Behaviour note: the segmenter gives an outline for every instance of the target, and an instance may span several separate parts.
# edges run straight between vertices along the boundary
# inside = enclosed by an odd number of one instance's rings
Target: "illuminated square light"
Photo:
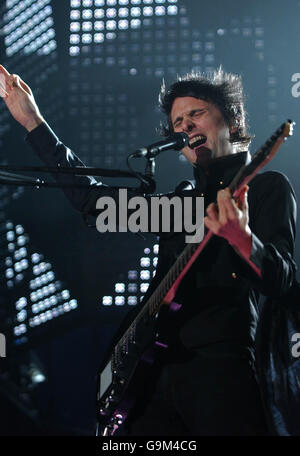
[[[40,260],[41,262],[42,256],[37,253],[35,253],[31,255],[31,261],[34,263],[38,263]]]
[[[113,300],[112,296],[103,296],[102,300],[102,304],[106,306],[108,306],[112,305],[113,301]]]
[[[27,239],[24,235],[22,235],[18,237],[17,240],[17,244],[20,246],[24,245],[25,243],[26,245]]]
[[[18,312],[17,317],[18,322],[23,322],[27,317],[27,311],[25,310],[20,310],[22,311]]]
[[[80,41],[80,35],[78,34],[71,34],[70,37],[70,43],[73,44],[78,44]]]
[[[91,31],[92,29],[92,22],[90,21],[86,21],[82,23],[82,30],[85,31]]]
[[[92,0],[82,0],[82,6],[88,8],[92,6],[93,2]]]
[[[161,6],[157,6],[156,8],[155,6],[155,15],[158,16],[162,16],[166,14],[165,7]]]
[[[166,3],[166,0],[155,0],[157,4],[162,4]]]
[[[158,255],[159,249],[159,244],[155,244],[153,247],[153,253],[156,255]]]
[[[73,20],[79,20],[81,15],[79,10],[71,10],[70,14],[70,18]]]
[[[39,316],[35,316],[33,319],[35,325],[37,326],[41,324],[41,320]]]
[[[129,4],[129,0],[119,0],[119,5],[128,5]]]
[[[117,25],[116,21],[114,20],[108,20],[106,23],[106,29],[109,30],[115,30]]]
[[[10,241],[11,241],[15,239],[15,235],[14,231],[8,231],[6,235],[7,240]]]
[[[7,268],[5,275],[7,279],[10,279],[14,277],[14,273],[13,269],[9,268],[8,270]]]
[[[47,320],[52,320],[53,319],[53,315],[51,311],[49,309],[46,313]]]
[[[104,34],[102,33],[96,33],[94,36],[94,42],[96,43],[100,43],[104,42]]]
[[[117,10],[114,8],[108,8],[106,11],[106,15],[108,18],[112,18],[116,17],[117,14]]]
[[[12,243],[8,243],[8,250],[12,252],[13,251],[15,250],[15,245]]]
[[[81,4],[81,0],[71,0],[71,7],[74,8],[78,8]]]
[[[50,304],[53,306],[58,304],[58,301],[56,296],[51,296],[49,299]]]
[[[137,303],[137,297],[135,296],[128,296],[128,300],[127,301],[128,305],[136,305]]]
[[[141,25],[141,20],[137,19],[134,19],[130,21],[130,24],[133,29],[136,29],[140,27]]]
[[[21,297],[16,303],[16,309],[19,310],[24,309],[22,308],[26,307],[27,303],[27,298],[25,297]]]
[[[104,9],[95,9],[94,12],[94,17],[97,18],[103,18],[105,15]]]
[[[69,303],[65,303],[64,302],[63,307],[64,312],[69,312],[71,309]]]
[[[73,308],[73,310],[77,308],[78,306],[77,300],[76,299],[72,299],[72,301],[71,299],[69,303],[71,308],[72,310]]]
[[[115,286],[115,292],[120,293],[124,293],[125,291],[125,284],[123,283],[116,283]]]
[[[150,265],[150,258],[148,257],[143,257],[140,259],[140,263],[141,267],[149,267]]]
[[[47,318],[45,314],[43,312],[41,315],[40,313],[40,317],[39,315],[41,323],[45,323],[47,320]]]
[[[82,18],[85,19],[91,19],[93,15],[92,10],[88,9],[84,10],[82,12]],[[97,11],[96,9],[95,11]]]
[[[139,17],[141,14],[141,8],[137,7],[133,7],[130,12],[132,17]]]
[[[145,7],[144,6],[143,11],[144,16],[152,16],[153,14],[153,8],[151,7]]]
[[[170,5],[169,7],[168,5],[167,11],[169,15],[177,15],[178,13],[178,7],[174,5]]]
[[[118,27],[121,31],[122,30],[128,29],[129,25],[128,20],[123,20],[125,19],[121,20],[118,23]]]
[[[133,5],[137,5],[141,3],[141,0],[131,0],[131,2]]]
[[[66,290],[62,290],[61,293],[62,298],[66,300],[70,298],[70,294],[69,290],[65,289]]]
[[[43,301],[39,302],[38,305],[39,311],[44,311],[45,310],[45,306]]]
[[[71,22],[70,25],[70,31],[73,32],[79,32],[80,30],[80,23],[78,22]]]
[[[39,311],[39,307],[38,304],[33,304],[31,307],[32,312],[35,313],[39,313],[40,309]]]
[[[94,4],[96,7],[103,6],[104,6],[105,2],[105,0],[94,0]]]
[[[143,0],[143,3],[146,4],[152,4],[153,2],[153,0]]]
[[[90,34],[82,34],[82,43],[87,44],[91,43],[92,41],[92,35]]]
[[[94,26],[95,30],[99,31],[100,30],[104,30],[104,22],[102,21],[95,21]]]
[[[8,256],[5,260],[5,265],[8,266],[12,266],[13,264],[12,259],[9,257]]]
[[[119,11],[119,17],[128,17],[129,12],[128,8],[120,8]]]
[[[115,305],[120,306],[124,305],[125,303],[125,297],[123,296],[119,296],[115,297]]]
[[[142,293],[146,293],[147,290],[149,286],[149,283],[144,283],[140,284],[140,292]]]
[[[69,50],[69,52],[70,56],[74,56],[79,55],[80,51],[80,48],[77,46],[71,46]]]
[[[140,276],[141,280],[150,280],[150,271],[148,270],[143,270],[140,272]]]

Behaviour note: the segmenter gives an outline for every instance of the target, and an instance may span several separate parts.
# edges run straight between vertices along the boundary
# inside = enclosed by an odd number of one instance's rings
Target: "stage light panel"
[[[18,345],[26,342],[29,336],[28,329],[45,323],[54,316],[44,312],[50,307],[51,312],[55,306],[59,306],[56,317],[77,308],[77,301],[71,298],[70,291],[63,287],[62,283],[55,279],[55,275],[49,262],[45,261],[43,255],[35,252],[30,253],[30,240],[22,225],[8,221],[0,227],[0,237],[6,241],[7,248],[5,252],[5,242],[2,242],[2,246],[0,260],[0,267],[6,280],[6,285],[9,290],[15,288],[14,295],[24,292],[24,295],[15,299],[15,315],[12,326],[12,331],[15,338],[13,342]],[[26,333],[26,338],[18,338]]]
[[[22,0],[16,5],[12,7],[10,2],[6,2],[6,12],[3,17],[4,25],[3,29],[4,33],[4,40],[6,48],[6,55],[9,57],[21,51],[26,54],[36,52],[38,49],[40,54],[49,53],[56,49],[55,33],[53,28],[52,9],[50,0],[39,0],[37,3],[32,0]],[[52,40],[51,46],[44,45]]]

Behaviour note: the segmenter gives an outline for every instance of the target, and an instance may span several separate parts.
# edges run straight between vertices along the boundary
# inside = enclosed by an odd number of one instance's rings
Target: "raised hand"
[[[17,121],[29,131],[31,131],[44,121],[43,117],[41,115],[30,88],[18,75],[11,74],[0,64],[0,94],[12,115]]]

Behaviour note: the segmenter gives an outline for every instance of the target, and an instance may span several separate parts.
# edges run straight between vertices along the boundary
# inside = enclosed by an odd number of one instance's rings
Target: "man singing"
[[[220,69],[211,75],[191,74],[178,79],[168,90],[163,85],[159,98],[160,106],[167,118],[162,130],[164,135],[174,132],[186,132],[190,143],[181,151],[193,167],[195,182],[194,189],[180,189],[181,195],[204,196],[206,212],[205,224],[215,235],[185,276],[177,292],[175,301],[183,305],[173,323],[174,344],[165,357],[154,369],[153,376],[145,386],[144,400],[138,402],[127,419],[124,433],[129,435],[268,435],[273,431],[265,416],[255,365],[255,338],[259,315],[258,294],[273,297],[281,296],[289,290],[295,274],[293,256],[295,235],[296,205],[294,192],[287,178],[280,173],[271,171],[259,174],[244,188],[237,202],[232,199],[228,186],[238,171],[249,159],[248,147],[251,139],[247,132],[241,79]],[[1,95],[14,118],[28,130],[27,141],[47,165],[67,167],[82,166],[82,162],[66,147],[61,143],[42,117],[29,87],[16,75],[11,75],[0,65],[0,71],[6,81]],[[56,176],[58,182],[90,183],[90,189],[64,189],[65,193],[75,208],[86,214],[96,214],[96,200],[103,195],[117,196],[115,190],[84,176]],[[144,299],[144,303],[161,281],[185,246],[185,233],[161,233],[157,270]]]

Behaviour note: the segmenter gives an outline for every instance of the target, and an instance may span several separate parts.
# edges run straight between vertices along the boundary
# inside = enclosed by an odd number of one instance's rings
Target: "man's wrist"
[[[39,115],[36,116],[28,121],[24,126],[28,132],[30,132],[36,128],[42,123],[44,122],[44,119]]]
[[[251,256],[252,246],[252,233],[250,229],[250,227],[243,232],[239,238],[235,240],[235,242],[231,244],[232,246],[239,255],[243,257],[247,260],[249,260]]]

